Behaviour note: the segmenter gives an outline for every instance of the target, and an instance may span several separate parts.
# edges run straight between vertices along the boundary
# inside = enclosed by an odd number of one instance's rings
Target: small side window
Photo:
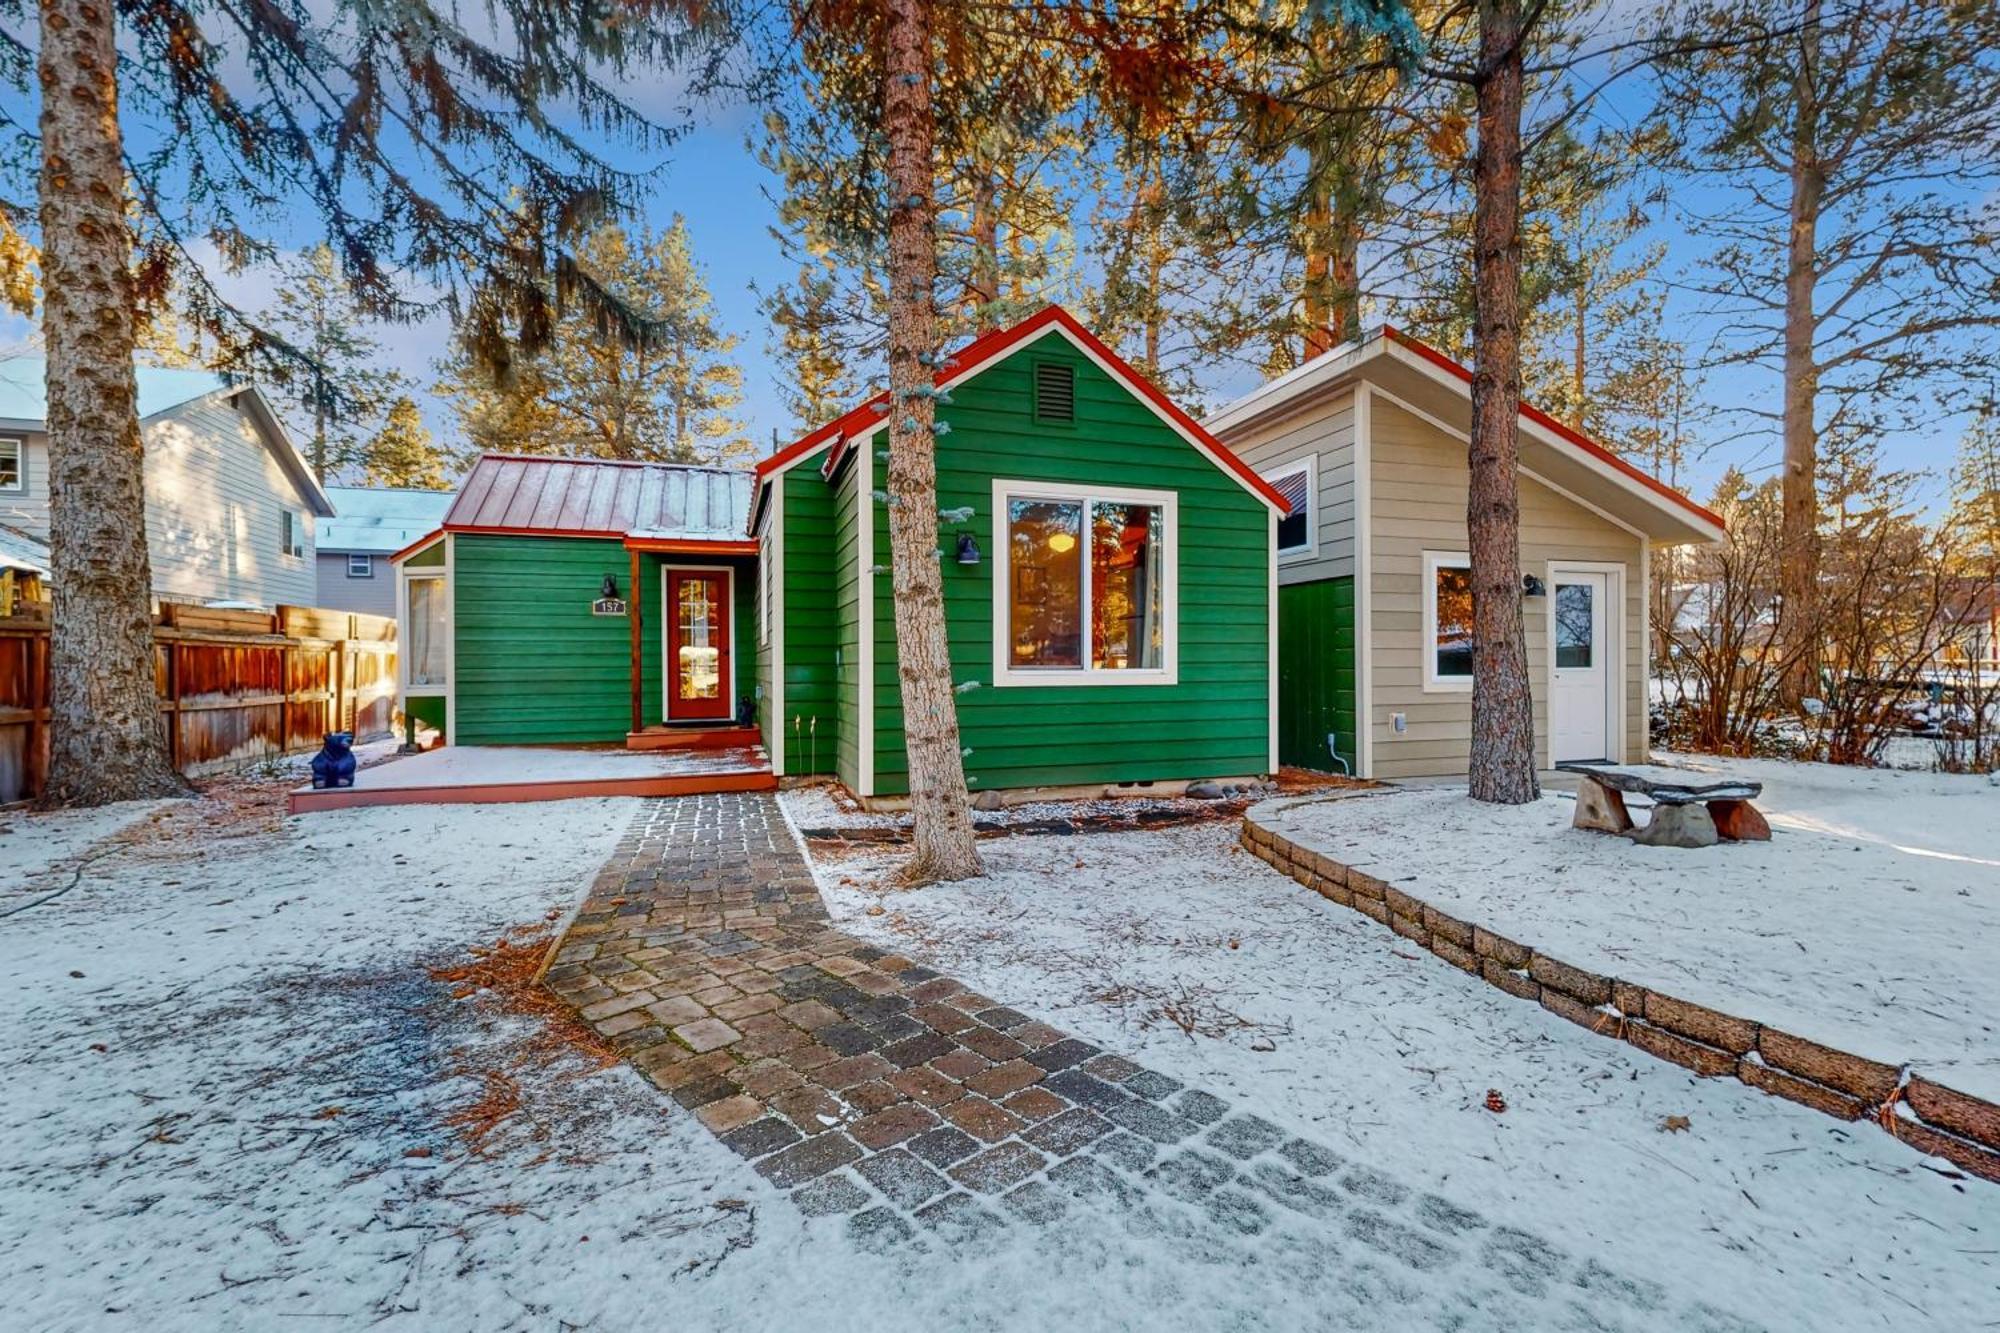
[[[350,553],[347,558],[347,577],[352,578],[367,579],[373,577],[372,555]]]
[[[1314,515],[1316,462],[1309,456],[1300,462],[1263,474],[1264,479],[1280,494],[1289,506],[1289,512],[1278,520],[1277,553],[1280,557],[1310,554],[1315,550]]]
[[[288,509],[281,511],[280,535],[281,539],[281,553],[289,557],[302,558],[305,552],[302,516]]]
[[[18,438],[0,438],[0,492],[18,493],[26,490],[24,443]]]

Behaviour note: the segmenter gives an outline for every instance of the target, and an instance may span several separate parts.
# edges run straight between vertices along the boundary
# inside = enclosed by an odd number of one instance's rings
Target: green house
[[[745,471],[488,455],[473,468],[438,532],[397,556],[405,706],[459,744],[663,743],[755,729],[775,777],[834,776],[862,798],[893,798],[907,792],[886,507],[887,400],[881,395]],[[1100,789],[1259,775],[1276,768],[1275,527],[1285,502],[1215,439],[1058,307],[979,339],[946,360],[938,375],[939,552],[966,770],[973,790]]]

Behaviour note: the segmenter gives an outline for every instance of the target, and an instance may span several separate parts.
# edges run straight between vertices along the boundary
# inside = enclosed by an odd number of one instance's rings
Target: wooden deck
[[[776,789],[777,782],[761,746],[712,746],[634,751],[611,747],[445,747],[360,770],[353,787],[316,790],[307,785],[288,794],[290,813],[385,805],[507,803],[608,796],[656,797]]]
[[[757,747],[762,735],[756,727],[740,727],[724,723],[711,726],[695,725],[656,725],[628,733],[625,740],[625,748],[633,751],[724,748],[739,749]]]

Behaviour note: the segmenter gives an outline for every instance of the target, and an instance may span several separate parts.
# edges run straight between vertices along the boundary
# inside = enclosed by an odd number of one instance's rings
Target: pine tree
[[[368,423],[380,419],[407,383],[400,371],[384,366],[381,347],[369,330],[370,320],[327,245],[313,246],[279,268],[278,295],[266,322],[273,335],[286,340],[293,355],[269,360],[276,383],[309,415],[310,427],[305,453],[317,479],[328,483],[361,460],[368,438]]]
[[[1987,404],[1962,438],[1951,476],[1951,506],[1948,520],[1959,548],[1968,566],[1987,571],[1989,578],[2000,572],[2000,408]]]
[[[738,340],[721,330],[683,219],[677,215],[665,233],[631,232],[613,223],[598,227],[577,247],[576,267],[604,290],[666,332],[654,342],[628,343],[609,335],[587,308],[565,309],[549,332],[546,348],[511,365],[507,377],[496,379],[472,346],[461,343],[440,367],[438,391],[454,401],[466,438],[479,450],[715,464],[752,453],[752,444],[731,412],[741,400],[742,373],[731,357]]]
[[[782,402],[804,431],[829,421],[850,408],[861,395],[861,387],[839,345],[838,279],[825,264],[803,263],[795,279],[766,295],[760,307],[770,322],[773,336],[767,348],[783,372],[780,387]]]
[[[44,797],[56,803],[100,803],[183,791],[169,764],[154,691],[150,566],[143,542],[144,500],[133,360],[137,315],[171,271],[192,283],[184,310],[211,335],[236,339],[252,354],[285,358],[289,345],[221,296],[194,257],[193,237],[212,243],[232,265],[270,258],[273,246],[246,225],[286,207],[317,219],[364,307],[383,317],[416,318],[475,283],[489,295],[470,315],[470,340],[491,363],[506,362],[512,342],[539,343],[558,304],[591,306],[620,338],[646,342],[660,333],[567,263],[571,238],[626,202],[636,178],[609,168],[590,143],[608,134],[649,146],[666,138],[599,79],[634,56],[682,56],[713,35],[713,11],[662,7],[644,23],[608,22],[602,10],[495,0],[480,31],[428,0],[312,6],[293,0],[230,8],[204,0],[44,0],[32,73],[39,104],[39,234],[45,293],[54,617],[50,653],[50,760]],[[120,115],[122,99],[149,123],[147,151],[128,154]],[[0,77],[27,85],[23,43],[11,35]],[[149,239],[136,264],[127,199],[137,199]]]
[[[448,453],[435,443],[414,400],[406,395],[397,397],[390,406],[382,427],[367,443],[361,457],[364,484],[377,487],[442,490],[452,489]]]

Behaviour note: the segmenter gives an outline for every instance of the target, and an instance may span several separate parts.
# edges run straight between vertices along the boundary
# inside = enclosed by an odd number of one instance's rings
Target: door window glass
[[[720,696],[720,651],[714,616],[715,609],[714,584],[708,579],[684,579],[679,584],[677,611],[679,691],[683,699],[712,699]]]
[[[1590,584],[1557,584],[1555,592],[1555,617],[1556,667],[1564,669],[1590,669],[1593,665],[1594,641],[1594,590]]]

